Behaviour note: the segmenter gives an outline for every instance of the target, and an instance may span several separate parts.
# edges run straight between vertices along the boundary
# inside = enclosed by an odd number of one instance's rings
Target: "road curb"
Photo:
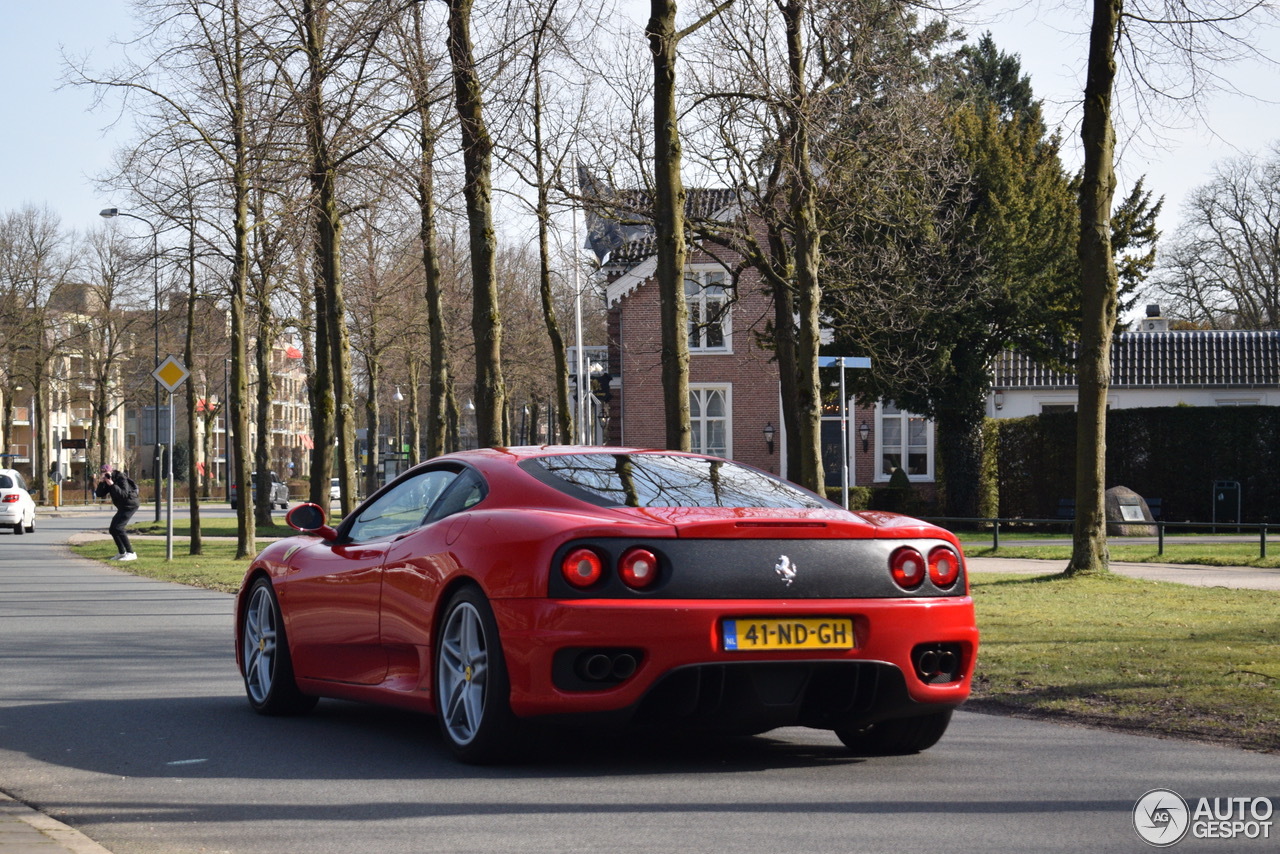
[[[75,854],[112,854],[109,850],[89,838],[79,831],[47,815],[36,810],[0,791],[0,854],[11,851],[48,850],[51,844],[65,851]]]

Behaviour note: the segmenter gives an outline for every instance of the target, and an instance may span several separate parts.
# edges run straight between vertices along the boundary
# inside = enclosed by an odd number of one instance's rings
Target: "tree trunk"
[[[799,484],[824,495],[824,475],[821,453],[821,430],[822,400],[818,367],[821,293],[819,275],[821,235],[817,223],[816,194],[810,159],[808,130],[809,112],[803,37],[805,0],[789,0],[781,6],[787,35],[791,122],[790,135],[790,158],[792,170],[790,203],[794,229],[795,263],[798,295],[799,325],[796,354],[798,419]]]
[[[549,198],[542,137],[542,95],[540,67],[535,59],[533,75],[534,97],[533,111],[535,164],[537,191],[536,214],[538,227],[539,269],[539,291],[544,321],[553,357],[555,389],[557,408],[562,414],[558,427],[558,441],[566,444],[571,441],[572,425],[569,416],[569,402],[567,353],[555,310],[552,282],[549,240],[550,221]]]
[[[668,449],[686,451],[691,449],[689,387],[688,314],[684,291],[686,248],[684,220],[686,195],[680,172],[682,157],[676,102],[677,33],[675,0],[651,0],[651,14],[646,31],[653,57],[654,83],[654,148],[655,221],[657,260],[656,278],[660,297],[661,357],[666,445]]]
[[[207,457],[196,453],[199,417],[197,395],[194,382],[189,377],[185,385],[186,411],[186,421],[189,449],[187,478],[189,490],[189,508],[190,522],[189,555],[202,555],[202,536],[200,512],[200,474],[198,466],[203,461],[207,463]],[[195,223],[193,218],[188,227],[187,261],[188,296],[186,317],[187,327],[183,355],[184,362],[190,371],[194,364],[195,356],[196,305],[198,297],[198,284],[196,272],[196,238]]]
[[[228,418],[232,424],[234,449],[231,482],[237,486],[237,559],[246,559],[256,553],[255,531],[253,510],[255,498],[251,480],[247,391],[246,295],[248,274],[248,183],[246,173],[239,171],[234,180],[234,253],[231,280],[230,354],[231,362]]]
[[[1115,41],[1122,5],[1121,0],[1094,0],[1081,135],[1085,154],[1080,201],[1081,222],[1078,251],[1081,272],[1082,316],[1077,370],[1078,390],[1076,466],[1076,516],[1073,537],[1073,553],[1065,574],[1072,575],[1110,571],[1104,507],[1107,396],[1110,379],[1110,349],[1117,313],[1117,275],[1111,243],[1111,206],[1116,183],[1113,163],[1115,139],[1111,116],[1112,92],[1116,70]]]
[[[780,466],[778,474],[787,479],[798,482],[800,469],[800,426],[799,407],[793,404],[798,400],[797,346],[794,302],[788,276],[771,275],[766,277],[770,283],[774,309],[774,323],[773,338],[779,376],[779,390],[785,439],[785,466]],[[791,266],[788,256],[789,249],[785,244],[785,239],[770,226],[770,259],[775,270],[786,272]]]
[[[256,408],[258,441],[255,446],[254,467],[260,476],[253,486],[255,493],[255,521],[257,525],[269,526],[273,525],[272,504],[272,484],[268,473],[272,470],[271,451],[271,437],[272,391],[273,387],[271,365],[272,342],[276,334],[269,316],[270,308],[266,300],[260,296],[258,300],[259,325],[255,345],[255,357],[257,377],[256,392],[257,404]]]
[[[381,485],[378,480],[379,465],[383,460],[382,447],[380,443],[380,430],[381,424],[378,394],[381,384],[379,363],[372,359],[366,359],[366,370],[368,385],[365,407],[367,440],[366,445],[367,450],[364,491],[366,495],[372,495]]]
[[[431,113],[433,64],[424,53],[425,38],[422,25],[422,4],[413,4],[410,10],[412,31],[404,51],[418,118],[418,167],[415,181],[419,219],[419,239],[425,281],[424,298],[427,317],[429,350],[425,440],[425,457],[433,458],[445,452],[448,432],[446,390],[449,380],[446,336],[443,323],[440,261],[437,246],[434,198],[435,148],[440,130]],[[417,417],[417,373],[410,394],[414,409],[415,456],[418,451],[421,431]],[[418,364],[415,360],[412,364],[416,372]]]
[[[231,112],[234,160],[232,172],[234,244],[231,277],[230,316],[230,387],[226,404],[228,424],[232,425],[234,448],[231,482],[237,484],[237,559],[247,559],[257,552],[253,511],[254,495],[250,479],[246,360],[247,356],[246,327],[246,302],[249,261],[249,203],[250,191],[241,34],[239,7],[236,2],[233,6],[234,70],[232,108]]]
[[[481,84],[476,70],[469,23],[474,0],[449,0],[449,50],[453,74],[464,165],[464,194],[467,210],[473,291],[472,332],[475,345],[475,400],[478,441],[481,446],[493,447],[505,444],[502,415],[505,404],[505,391],[501,363],[502,324],[498,300],[495,260],[496,240],[492,219],[491,182],[492,143],[483,118],[483,97]]]
[[[419,212],[419,238],[425,278],[424,298],[427,316],[430,355],[426,422],[426,456],[431,459],[445,452],[447,432],[447,407],[446,392],[449,382],[449,370],[441,291],[441,269],[436,243],[436,228],[434,214],[434,155],[435,131],[424,103],[419,106],[420,124],[419,128],[420,166],[417,185]]]
[[[327,75],[324,53],[325,28],[323,2],[303,1],[305,49],[308,65],[308,83],[304,100],[304,107],[311,164],[309,178],[312,188],[316,237],[316,259],[319,276],[317,291],[323,291],[325,304],[323,313],[317,305],[317,342],[319,346],[319,329],[324,326],[327,352],[322,359],[317,345],[317,364],[327,360],[332,397],[333,432],[337,442],[337,457],[334,462],[340,484],[343,515],[352,512],[358,488],[355,470],[355,419],[349,339],[345,322],[345,306],[340,269],[341,221],[337,197],[337,168],[331,155],[325,129],[324,85]],[[317,436],[316,451],[321,458],[327,458],[332,449],[328,436]],[[313,470],[313,490],[326,485],[316,483]],[[327,460],[321,471],[329,468]]]
[[[419,393],[421,370],[421,361],[415,352],[408,357],[409,392],[407,397],[406,442],[409,446],[408,466],[416,466],[421,460],[421,432],[419,415],[420,399]]]

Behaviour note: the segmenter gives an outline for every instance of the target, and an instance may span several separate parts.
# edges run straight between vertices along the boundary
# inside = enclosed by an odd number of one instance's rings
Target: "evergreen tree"
[[[883,217],[886,226],[871,231],[872,244],[848,248],[857,287],[846,288],[838,305],[840,352],[871,353],[874,367],[857,378],[857,389],[865,398],[893,400],[902,408],[934,419],[948,515],[978,516],[983,422],[992,361],[1003,349],[1016,348],[1041,358],[1052,358],[1071,335],[1078,312],[1075,287],[1077,217],[1073,182],[1060,163],[1058,136],[1048,133],[1017,58],[999,53],[988,36],[958,52],[948,81],[938,88],[950,106],[941,128],[950,147],[953,167],[918,176],[913,218]]]

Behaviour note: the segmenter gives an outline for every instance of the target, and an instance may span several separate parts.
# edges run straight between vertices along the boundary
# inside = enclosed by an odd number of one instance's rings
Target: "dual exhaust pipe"
[[[927,684],[942,684],[958,681],[961,677],[960,673],[961,655],[959,645],[951,643],[937,643],[918,646],[913,650],[912,657],[917,677]]]
[[[624,681],[632,676],[638,668],[639,662],[637,656],[630,651],[624,650],[596,650],[583,652],[578,658],[576,669],[578,676],[585,681],[599,683],[616,683]]]

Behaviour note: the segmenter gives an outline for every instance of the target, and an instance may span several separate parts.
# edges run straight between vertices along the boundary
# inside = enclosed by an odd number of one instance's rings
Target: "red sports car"
[[[334,530],[316,505],[298,505],[287,518],[303,535],[270,544],[250,565],[236,604],[237,657],[252,707],[264,714],[305,713],[321,696],[393,704],[436,714],[446,744],[464,762],[496,761],[510,753],[524,724],[591,721],[753,733],[796,724],[833,731],[860,755],[912,753],[934,745],[969,692],[978,639],[961,548],[952,533],[914,519],[883,513],[853,513],[762,471],[711,456],[605,447],[534,447],[483,450],[446,455],[418,465],[369,498]]]

